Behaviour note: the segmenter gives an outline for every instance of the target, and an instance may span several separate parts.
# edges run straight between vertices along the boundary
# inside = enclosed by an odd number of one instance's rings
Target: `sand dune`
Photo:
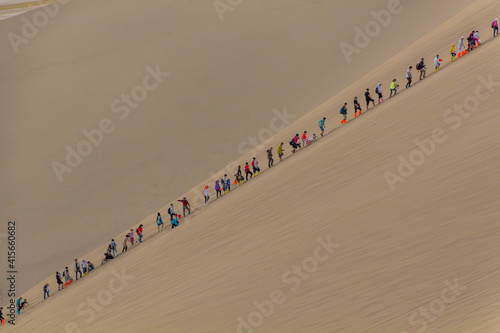
[[[100,269],[74,286],[27,311],[18,321],[18,330],[49,332],[69,329],[114,332],[135,330],[185,332],[236,332],[239,325],[256,325],[239,331],[291,332],[497,332],[499,324],[495,304],[499,271],[495,261],[500,235],[496,228],[498,197],[498,141],[495,136],[500,119],[495,112],[499,86],[483,82],[500,82],[500,65],[495,61],[500,43],[486,36],[493,13],[500,12],[500,4],[491,0],[479,0],[403,50],[265,143],[267,147],[290,137],[300,128],[313,131],[319,117],[327,115],[329,135],[224,197],[197,211],[177,230],[155,235],[152,216],[145,219],[147,242]],[[393,77],[402,78],[405,67],[424,56],[429,64],[436,53],[446,54],[450,44],[473,27],[479,28],[486,43],[456,63],[447,64],[440,72],[339,129],[339,106],[380,81],[389,82]],[[415,140],[425,142],[434,141],[432,154],[418,153]],[[273,299],[276,303],[266,316],[256,314],[257,306]],[[398,156],[420,165],[400,174]],[[387,171],[405,179],[396,185],[394,193],[386,180]],[[129,276],[122,291],[116,274]],[[93,298],[102,301],[95,310],[90,310]],[[26,295],[30,298],[41,290],[38,286]],[[454,105],[463,106],[462,113],[453,113]],[[309,270],[294,273],[294,264]],[[101,248],[88,256],[97,258]],[[248,160],[249,153],[237,161]],[[335,244],[326,247],[329,238]],[[261,165],[265,157],[260,152]]]
[[[369,11],[387,10],[387,1],[371,1],[369,8],[364,1],[247,1],[225,13],[221,21],[211,1],[103,1],[87,0],[61,5],[44,25],[43,14],[40,28],[23,37],[23,27],[41,11],[30,12],[0,23],[1,34],[7,37],[11,33],[26,39],[15,47],[5,37],[0,59],[2,68],[1,93],[3,131],[0,149],[3,165],[0,181],[2,188],[1,220],[18,220],[19,254],[20,271],[18,289],[24,291],[68,262],[94,249],[188,190],[269,136],[258,134],[275,120],[275,128],[280,128],[303,115],[436,27],[444,19],[461,10],[469,1],[440,2],[426,1],[403,3],[401,12],[393,17],[389,26],[347,64],[339,47],[340,42],[352,43],[355,34],[353,28],[374,20]],[[52,167],[54,161],[66,165],[67,149],[75,149],[88,138],[81,131],[98,129],[103,119],[109,119],[114,127],[113,133],[105,134],[99,147],[80,147],[93,151],[81,161],[73,160],[70,173],[64,173],[60,183]],[[161,82],[148,81],[149,85],[159,84],[137,107],[126,114],[124,103],[114,101],[142,84],[149,71],[165,72]],[[296,118],[276,118],[275,108],[282,114],[284,109]]]

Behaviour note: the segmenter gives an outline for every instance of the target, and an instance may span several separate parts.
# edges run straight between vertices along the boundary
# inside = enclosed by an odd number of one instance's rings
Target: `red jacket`
[[[249,172],[250,170],[249,171],[249,166],[247,163],[245,166],[245,172]]]
[[[182,202],[183,206],[189,206],[189,202],[186,200],[179,200],[177,201]]]

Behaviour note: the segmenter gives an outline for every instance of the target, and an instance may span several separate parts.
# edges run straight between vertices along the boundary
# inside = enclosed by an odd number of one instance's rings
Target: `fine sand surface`
[[[0,35],[5,36],[0,59],[2,70],[0,83],[1,123],[0,155],[2,160],[0,213],[2,221],[18,221],[17,237],[18,291],[23,292],[54,272],[98,247],[182,194],[292,121],[297,119],[410,45],[469,4],[469,0],[440,1],[426,0],[401,2],[401,11],[348,65],[339,47],[340,42],[353,43],[354,29],[374,20],[369,11],[387,10],[389,1],[360,1],[255,0],[242,2],[220,20],[211,1],[133,0],[74,0],[68,4],[52,7],[51,16],[45,24],[40,9],[0,22]],[[87,139],[81,131],[95,129],[103,119],[110,119],[114,132],[105,135],[100,144],[59,181],[51,165],[55,162],[66,164],[67,147],[74,149]],[[124,104],[115,105],[116,113],[110,108],[114,101],[143,83],[148,66],[170,74],[143,101],[125,116]],[[409,59],[401,59],[402,67],[394,63],[366,84],[373,88],[376,81],[397,75],[401,80]],[[10,33],[27,39],[14,50],[8,39]],[[293,127],[293,131],[317,123],[316,114]],[[34,31],[22,27],[36,16],[42,26]],[[412,65],[424,49],[413,48],[411,53]],[[442,38],[461,30],[451,25]],[[293,116],[277,118],[274,109],[284,112]],[[329,116],[337,115],[336,106],[330,111]],[[425,48],[430,59],[434,49]],[[194,194],[188,199],[195,201],[201,198]],[[448,45],[439,45],[444,52]],[[31,31],[27,37],[21,31]]]
[[[140,330],[154,332],[238,332],[238,317],[245,321],[262,319],[255,329],[241,328],[239,332],[497,332],[500,322],[496,307],[500,274],[497,258],[500,236],[498,229],[499,141],[496,136],[500,120],[496,107],[500,101],[500,65],[496,60],[500,47],[500,40],[490,38],[489,22],[500,10],[500,4],[492,0],[479,0],[435,29],[266,142],[266,146],[275,145],[301,129],[314,131],[317,120],[326,114],[329,133],[323,139],[272,168],[230,194],[198,210],[177,229],[158,234],[153,229],[153,215],[144,220],[147,241],[47,301],[40,302],[41,283],[25,294],[35,306],[18,318],[16,328],[6,326],[6,330],[62,332],[69,328],[100,332],[130,332]],[[429,70],[436,52],[441,52],[446,64],[441,71],[339,129],[339,106],[365,89],[401,76],[410,59],[426,58]],[[432,137],[434,131],[434,152],[422,156],[422,163],[391,191],[384,176],[388,171],[398,174],[399,155],[406,159],[417,156],[415,140],[423,141]],[[481,30],[484,45],[453,64],[448,63],[448,47],[472,27]],[[279,303],[268,317],[258,316],[255,304],[277,297]],[[481,95],[479,106],[462,112],[463,117],[450,116],[454,105],[473,102]],[[336,243],[329,253],[317,247],[328,239]],[[310,272],[292,273],[294,265],[305,265]],[[123,291],[115,275],[128,275]],[[101,248],[86,256],[96,263]],[[480,78],[499,83],[485,88]],[[101,300],[93,311],[90,306],[93,299]],[[261,152],[259,158],[263,165],[266,157]],[[60,236],[71,232],[62,227]],[[249,160],[249,153],[238,161]],[[459,287],[452,292],[449,288],[455,284]]]
[[[38,5],[35,5],[32,1],[22,0],[0,0],[0,20],[5,20],[32,10],[37,8]],[[9,44],[5,43],[6,47]],[[40,4],[43,4],[42,0]]]

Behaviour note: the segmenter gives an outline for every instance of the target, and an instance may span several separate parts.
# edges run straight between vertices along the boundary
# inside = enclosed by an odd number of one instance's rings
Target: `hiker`
[[[215,182],[214,188],[216,191],[216,197],[219,198],[219,194],[221,197],[222,195],[221,187],[219,182],[221,181],[217,180]]]
[[[157,216],[156,225],[157,223],[158,232],[160,232],[160,225],[161,227],[161,231],[163,230],[164,226],[164,224],[162,220],[160,212],[158,212]]]
[[[110,243],[113,257],[117,256],[118,254],[117,249],[116,251],[117,245],[113,238]]]
[[[315,132],[313,135],[309,140],[309,142],[310,144],[316,141],[317,139]]]
[[[322,137],[324,132],[325,126],[326,117],[323,117],[319,122],[319,127],[321,131],[321,134],[320,134]],[[281,159],[280,160],[281,162]]]
[[[0,307],[0,324],[4,324],[4,320],[5,320],[3,316],[3,307]]]
[[[347,114],[347,103],[344,103],[343,107],[340,110],[340,114],[343,115],[344,119],[341,122],[341,124],[346,124]]]
[[[49,297],[50,297],[50,290],[48,289],[49,285],[48,283],[43,286],[44,298],[45,299]]]
[[[473,43],[474,35],[475,31],[473,30],[467,39],[468,43],[468,47],[467,51],[472,51],[473,49]]]
[[[407,81],[408,81],[406,85],[406,89],[409,89],[407,88],[411,87],[412,80],[412,76],[411,69],[412,71],[412,67],[411,65],[407,71],[406,70],[406,75]]]
[[[26,298],[25,298],[23,302],[22,301],[20,310],[26,309],[29,305],[29,304]],[[47,284],[47,288],[48,288],[49,284]],[[47,289],[48,292],[49,292],[51,291]]]
[[[170,220],[172,220],[173,216],[176,216],[177,215],[174,210],[173,204],[171,202],[169,209],[168,208],[168,213],[170,216]]]
[[[424,58],[421,58],[421,61],[417,64],[416,69],[417,70],[420,72],[420,80],[421,80],[426,77],[426,66],[424,62]]]
[[[19,297],[16,301],[16,303],[17,313],[20,314],[21,307],[22,297]]]
[[[179,221],[178,221],[177,217],[174,217],[171,221],[171,226],[172,224],[171,229],[172,229],[179,225]]]
[[[481,43],[481,41],[479,35],[479,31],[475,31],[473,37],[474,42],[474,46],[478,47]]]
[[[227,174],[224,174],[224,176],[222,180],[223,185],[224,193],[226,193],[226,191],[230,192],[230,180],[227,176]]]
[[[251,163],[254,175],[255,176],[259,175],[261,170],[260,169],[259,165],[258,164],[258,160],[257,162],[256,157],[253,157],[252,164]]]
[[[95,268],[94,264],[89,261],[88,260],[89,272],[89,273],[95,269]]]
[[[459,41],[457,46],[459,53],[459,54],[463,54],[466,50],[464,43],[464,37],[462,36]]]
[[[109,260],[111,260],[115,258],[110,254],[112,253],[107,252],[105,254],[104,252],[104,257],[101,262],[101,266],[102,265],[108,261]],[[127,236],[128,238],[128,233]],[[125,242],[124,244],[126,245]],[[126,252],[126,249],[125,250]]]
[[[368,87],[365,93],[365,96],[367,108],[368,111],[369,107],[369,103],[371,102],[373,103],[373,107],[374,105],[375,107],[374,100],[370,95],[369,89]]]
[[[223,192],[225,194],[227,190],[227,185],[225,181],[224,182],[224,178],[221,178],[219,182],[220,185],[219,186],[222,192],[221,195],[221,197]]]
[[[71,276],[70,276],[68,267],[65,267],[65,271],[63,271],[63,276],[65,279],[65,283],[68,284],[68,283],[71,284],[72,280]]]
[[[83,276],[86,276],[87,274],[87,261],[84,259],[82,259],[81,265],[83,272]]]
[[[237,183],[239,185],[244,179],[242,175],[241,166],[238,166],[238,169],[236,174],[235,175],[236,178],[235,183]]]
[[[205,202],[205,206],[208,203],[209,199],[208,189],[209,187],[207,184],[204,189],[203,194]]]
[[[131,244],[131,246],[133,246],[135,242],[134,241],[134,232],[132,228],[130,228],[129,233],[129,240]]]
[[[261,170],[260,169],[258,162],[258,160],[256,160],[256,157],[253,157],[252,164],[252,168],[255,176],[259,175]]]
[[[82,272],[80,266],[80,265],[77,259],[74,259],[75,263],[74,261],[74,269],[76,277],[77,282],[78,280],[78,273],[80,274],[80,278],[82,278]]]
[[[434,60],[435,69],[436,73],[440,68],[440,61],[441,61],[439,57],[439,56],[438,54]]]
[[[282,159],[284,150],[283,149],[283,143],[282,141],[278,147],[277,152],[281,163]],[[325,119],[327,118],[322,118]]]
[[[271,168],[273,165],[274,161],[272,151],[272,147],[271,147],[267,150],[268,164],[268,168]],[[298,138],[298,133],[297,136]]]
[[[143,231],[143,226],[141,223],[138,228],[136,230],[137,236],[138,234],[138,239],[139,243],[142,243]]]
[[[393,79],[390,86],[390,97],[391,99],[394,92],[394,97],[397,93],[397,90],[399,87],[398,83],[397,85],[396,82],[398,80],[394,79]]]
[[[293,150],[292,148],[292,154],[296,152],[296,148],[298,147],[296,143],[295,142],[295,137],[296,139],[295,135],[289,143],[291,147],[292,145]]]
[[[246,176],[245,177],[248,182],[248,177],[250,174],[250,180],[253,176],[253,174],[250,170],[250,166],[247,161],[245,164],[245,172]]]
[[[302,137],[301,136],[302,142],[302,146],[305,147],[306,147],[307,143],[308,143],[307,136],[307,131],[304,131]]]
[[[355,119],[358,115],[357,113],[359,109],[359,115],[363,114],[362,113],[362,109],[360,105],[357,97],[354,97],[353,103],[355,114]]]
[[[63,285],[61,274],[58,272],[56,272],[56,281],[58,285],[58,291],[62,289],[64,289],[64,283]]]
[[[378,95],[378,104],[380,104],[382,100],[382,103],[384,102],[382,90],[381,85],[383,84],[379,82],[378,85],[377,85],[375,90]]]
[[[493,21],[491,26],[493,30],[493,36],[496,37],[499,33],[498,18],[494,18],[496,19]]]
[[[129,234],[126,234],[126,235],[123,242],[122,253],[128,250],[128,248],[127,244],[129,240]],[[163,231],[163,227],[162,225],[162,229]],[[163,221],[162,224],[163,226]],[[101,264],[102,266],[102,263]]]
[[[179,200],[177,201],[182,202],[183,206],[183,217],[185,217],[185,212],[187,209],[188,213],[189,216],[190,212],[190,205],[185,196],[182,200]]]
[[[451,61],[449,62],[453,62],[454,61],[457,54],[455,53],[454,48],[454,44],[452,44],[450,49]]]

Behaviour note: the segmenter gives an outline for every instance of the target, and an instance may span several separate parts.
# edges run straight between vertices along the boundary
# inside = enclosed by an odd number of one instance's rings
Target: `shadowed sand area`
[[[348,65],[337,47],[354,26],[366,23],[369,10],[363,2],[289,1],[243,3],[221,23],[212,7],[197,1],[185,3],[152,1],[141,7],[124,0],[114,16],[108,14],[117,1],[101,4],[91,1],[70,3],[16,56],[5,53],[3,88],[10,87],[2,121],[6,126],[0,152],[8,157],[2,177],[2,214],[5,219],[19,216],[21,245],[19,251],[24,276],[39,272],[25,280],[25,289],[84,255],[96,264],[107,240],[141,221],[146,227],[145,242],[47,301],[40,302],[42,282],[24,295],[35,305],[18,319],[15,330],[51,332],[73,327],[91,331],[236,332],[241,317],[243,321],[277,290],[282,292],[281,302],[251,330],[266,332],[416,332],[424,327],[429,332],[496,332],[500,323],[495,305],[500,271],[495,261],[500,235],[496,227],[498,199],[499,140],[495,137],[500,119],[497,113],[500,66],[496,60],[500,42],[491,38],[489,24],[500,10],[499,2],[488,0],[436,4],[430,1],[410,2],[385,31]],[[327,136],[267,171],[264,148],[257,155],[265,172],[228,195],[198,210],[175,230],[157,234],[153,219],[159,206],[164,217],[169,201],[189,192],[192,204],[200,208],[202,199],[188,190],[214,184],[208,179],[210,170],[220,170],[234,157],[240,163],[251,159],[250,152],[239,157],[238,144],[269,124],[272,109],[286,106],[295,121],[262,145],[275,147],[303,130],[318,134],[317,121],[327,115]],[[386,87],[395,76],[404,87],[404,69],[425,57],[431,74],[432,60],[438,52],[446,62],[441,71],[340,128],[338,109],[347,100],[352,121],[352,97],[382,81]],[[53,160],[63,160],[64,146],[78,143],[80,130],[96,126],[103,117],[111,117],[117,128],[60,184],[49,166]],[[142,81],[148,67],[158,64],[170,74],[123,123],[108,109],[110,102]],[[397,174],[400,155],[407,159],[417,147],[415,141],[429,139],[437,128],[440,135],[432,153],[392,191],[384,175],[389,171]],[[448,47],[473,28],[478,28],[485,44],[455,63],[449,64]],[[453,117],[448,111],[479,91],[483,96],[476,108]],[[337,245],[312,269],[317,247],[329,239]],[[431,320],[418,312],[444,298],[448,301]],[[94,311],[85,301],[103,296],[108,289],[112,295],[109,303]],[[84,31],[71,29],[85,21],[83,8],[97,20]],[[128,277],[125,291],[108,283],[124,272]],[[65,40],[64,48],[57,43],[46,49],[48,35]],[[294,264],[309,267],[311,272],[294,273]],[[31,60],[21,75],[14,67]],[[119,25],[133,9],[135,19]],[[370,5],[379,10],[387,5],[381,0]],[[345,17],[342,12],[359,13],[359,17]],[[36,59],[30,55],[35,49],[40,51]],[[454,293],[448,286],[459,283]],[[91,38],[99,31],[104,38]]]

